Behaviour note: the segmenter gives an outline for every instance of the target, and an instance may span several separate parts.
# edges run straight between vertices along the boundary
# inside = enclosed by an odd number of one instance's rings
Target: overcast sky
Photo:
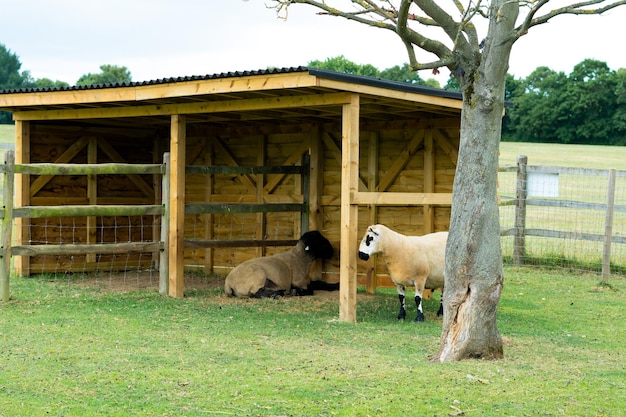
[[[82,74],[99,72],[99,65],[106,64],[125,66],[130,70],[134,81],[143,81],[173,76],[201,75],[225,72],[305,65],[310,61],[343,55],[349,60],[383,69],[407,62],[406,52],[398,37],[389,31],[372,28],[340,18],[316,15],[317,9],[303,5],[292,6],[287,20],[277,19],[275,11],[267,8],[268,0],[0,0],[1,23],[0,28],[0,42],[19,56],[23,70],[28,70],[34,78],[49,78],[74,84]],[[588,57],[606,62],[611,69],[626,68],[626,55],[623,43],[626,21],[626,5],[600,16],[559,16],[550,23],[536,27],[514,45],[509,72],[523,78],[539,66],[547,66],[558,71],[571,72],[573,66]],[[438,79],[443,84],[449,73],[445,68]],[[422,78],[432,78],[431,72],[421,72]]]

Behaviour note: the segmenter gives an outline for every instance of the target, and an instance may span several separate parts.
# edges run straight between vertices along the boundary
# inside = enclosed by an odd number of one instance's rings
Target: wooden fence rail
[[[14,151],[8,150],[5,154],[5,163],[0,166],[0,172],[3,176],[3,209],[0,214],[2,228],[0,262],[0,300],[6,301],[11,297],[9,284],[11,256],[73,255],[88,254],[155,253],[159,255],[159,290],[163,295],[168,293],[169,278],[168,269],[169,191],[169,154],[165,153],[163,164],[134,164],[116,163],[94,164],[60,164],[48,163],[14,164]],[[136,175],[155,174],[162,175],[162,205],[78,205],[13,207],[14,174],[26,174],[44,176],[67,175]],[[12,245],[12,225],[15,218],[36,219],[40,218],[140,216],[161,216],[161,233],[158,241],[142,242],[24,245]],[[279,177],[283,175],[301,175],[303,203],[249,203],[235,204],[213,203],[185,203],[185,214],[254,213],[285,212],[301,212],[301,230],[308,230],[309,160],[306,156],[301,166],[186,166],[185,174],[214,175],[219,174],[234,175],[273,174]],[[227,241],[213,240],[184,240],[184,248],[258,247],[295,245],[297,239],[271,240],[260,239]]]

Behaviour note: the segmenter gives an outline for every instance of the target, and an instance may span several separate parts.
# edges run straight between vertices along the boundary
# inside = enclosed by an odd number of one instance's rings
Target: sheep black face
[[[334,251],[330,242],[318,231],[310,231],[303,234],[300,239],[304,244],[305,252],[314,259],[328,259],[332,258]]]
[[[377,252],[377,240],[380,234],[373,227],[369,227],[359,246],[359,251],[358,255],[361,260],[367,261],[371,255]]]

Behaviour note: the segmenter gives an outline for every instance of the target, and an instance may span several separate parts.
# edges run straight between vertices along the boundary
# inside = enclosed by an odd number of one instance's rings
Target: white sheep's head
[[[369,226],[361,242],[359,247],[359,251],[358,255],[360,259],[364,260],[368,260],[370,256],[378,252],[379,252],[377,248],[380,237],[380,230],[375,226]]]

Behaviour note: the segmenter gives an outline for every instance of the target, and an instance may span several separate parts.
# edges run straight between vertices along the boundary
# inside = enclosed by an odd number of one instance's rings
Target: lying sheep
[[[404,320],[406,315],[405,294],[405,286],[411,285],[415,286],[415,300],[418,312],[415,321],[424,321],[424,316],[422,308],[422,298],[424,289],[441,289],[443,301],[444,275],[444,258],[448,232],[433,233],[422,236],[406,236],[394,231],[383,225],[377,224],[368,227],[359,247],[359,258],[367,261],[372,254],[382,253],[392,280],[397,287],[400,303],[400,309],[397,320]],[[443,316],[443,306],[441,302],[437,316]]]
[[[230,296],[259,298],[266,297],[274,297],[286,295],[312,295],[314,289],[338,290],[338,284],[327,284],[317,280],[311,283],[309,275],[310,265],[317,259],[330,259],[333,255],[333,249],[329,241],[318,231],[311,231],[303,234],[296,245],[288,251],[270,256],[251,259],[236,266],[226,277],[224,289],[226,294]]]

